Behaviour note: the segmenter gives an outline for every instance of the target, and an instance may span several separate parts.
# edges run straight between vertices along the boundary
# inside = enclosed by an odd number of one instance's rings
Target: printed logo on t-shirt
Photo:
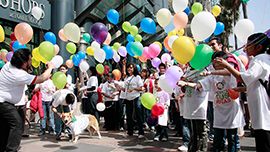
[[[193,89],[188,87],[187,86],[185,93],[185,97],[191,98],[192,97],[192,93]]]
[[[217,91],[216,96],[216,104],[221,104],[230,103],[232,101],[229,95],[228,91]]]
[[[219,82],[217,83],[216,84],[216,88],[220,90],[223,90],[224,88],[224,82]]]

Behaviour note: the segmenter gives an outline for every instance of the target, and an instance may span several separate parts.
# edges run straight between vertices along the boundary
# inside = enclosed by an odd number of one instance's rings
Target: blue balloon
[[[170,53],[169,52],[163,45],[163,49],[166,53]]]
[[[129,34],[127,37],[128,42],[134,42],[135,38],[132,34]]]
[[[222,33],[224,31],[225,27],[223,23],[221,22],[217,22],[216,25],[215,32],[214,30],[214,35],[218,35]]]
[[[140,71],[141,67],[137,64],[136,66],[137,66],[138,71]]]
[[[106,45],[102,48],[105,52],[106,56],[106,58],[104,59],[108,60],[112,58],[113,58],[114,53],[112,48],[110,46]]]
[[[129,42],[126,46],[127,53],[131,56],[133,57],[135,55],[131,50],[131,46],[133,42]]]
[[[112,23],[116,25],[118,23],[119,19],[119,13],[114,9],[112,9],[108,11],[107,14],[107,19]]]
[[[81,58],[80,57],[78,54],[74,54],[76,55],[73,55],[73,59],[72,57],[73,63],[75,66],[79,66],[80,62],[81,62]]]
[[[143,19],[140,24],[142,31],[143,31],[149,34],[154,34],[156,31],[156,25],[154,21],[152,21],[154,20],[148,17],[147,17]]]
[[[17,39],[13,44],[13,46],[12,44],[13,50],[14,52],[19,49],[22,48],[26,48],[26,45],[25,44],[21,44]]]
[[[81,52],[78,52],[78,54],[81,59],[85,59],[86,55],[87,54],[83,51],[79,51]]]
[[[173,23],[173,15],[170,22],[166,27],[164,27],[165,32],[168,33],[174,30],[175,28],[174,24]]]
[[[208,42],[211,36],[208,37],[208,38],[204,40],[204,42]]]
[[[183,12],[187,14],[188,16],[190,12],[190,10],[188,6],[187,5],[187,7]]]
[[[55,34],[51,32],[48,32],[44,35],[45,41],[49,41],[50,42],[54,45],[56,44],[56,38]]]

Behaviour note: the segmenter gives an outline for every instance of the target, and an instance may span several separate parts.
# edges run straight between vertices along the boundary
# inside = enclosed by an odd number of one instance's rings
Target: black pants
[[[5,102],[4,103],[0,103],[0,123],[0,151],[17,151],[21,141],[22,131],[23,131],[22,124],[22,119],[19,114],[15,106],[9,103]]]
[[[23,134],[26,134],[25,129],[26,115],[26,105],[21,105],[23,106],[17,106],[17,110],[22,119],[22,122]]]
[[[261,130],[254,130],[255,134],[256,150],[258,152],[270,152],[270,131],[268,131],[260,129]]]
[[[106,108],[104,112],[104,116],[105,122],[106,130],[114,130],[115,128],[115,119],[117,119],[115,115],[115,102],[113,101],[105,101],[105,104]]]
[[[87,98],[88,96],[85,109],[86,108],[85,114],[90,114],[95,116],[99,124],[100,119],[99,116],[99,114],[96,108],[98,97],[98,96],[97,92],[93,92],[91,93],[87,93]]]

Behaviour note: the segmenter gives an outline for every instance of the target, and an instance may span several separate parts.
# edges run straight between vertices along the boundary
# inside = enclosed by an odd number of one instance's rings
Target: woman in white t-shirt
[[[248,37],[248,44],[244,50],[249,57],[254,57],[250,62],[248,68],[246,72],[239,72],[236,70],[223,59],[221,59],[215,61],[221,64],[230,72],[241,82],[247,86],[246,91],[247,89],[247,99],[250,112],[251,122],[255,133],[256,151],[263,152],[270,151],[270,120],[269,122],[270,114],[270,99],[264,87],[260,82],[259,79],[261,79],[264,81],[269,81],[270,67],[270,58],[269,43],[270,45],[269,33],[268,35],[261,33],[257,33]]]

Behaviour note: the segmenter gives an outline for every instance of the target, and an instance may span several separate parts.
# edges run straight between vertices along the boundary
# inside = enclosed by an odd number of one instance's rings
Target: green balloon
[[[67,78],[65,74],[62,72],[61,71],[54,73],[54,74],[52,78],[54,85],[59,89],[63,89],[66,84],[67,80]]]
[[[117,51],[118,49],[121,45],[120,43],[116,42],[114,43],[112,48]]]
[[[76,45],[74,43],[70,42],[66,45],[66,50],[72,54],[74,54],[76,51]]]
[[[43,42],[39,45],[39,51],[41,56],[48,61],[51,61],[54,56],[55,52],[55,48],[53,44],[51,42],[45,41]]]
[[[0,68],[2,68],[5,64],[6,63],[2,60],[0,60]]]
[[[142,56],[143,52],[143,45],[139,42],[133,42],[131,45],[131,49],[132,53],[138,56]]]
[[[244,3],[250,1],[248,0],[242,0]]]
[[[102,64],[98,64],[96,67],[97,72],[101,75],[104,73],[104,66]]]
[[[193,4],[191,9],[193,14],[195,15],[202,11],[203,9],[203,7],[201,3],[197,2]]]
[[[201,69],[208,65],[211,61],[212,56],[214,52],[213,51],[211,47],[209,45],[205,44],[201,44],[196,47],[195,53],[193,57],[190,61],[190,65],[195,69]]]
[[[88,43],[89,42],[91,38],[90,34],[86,33],[84,34],[83,35],[83,40],[84,40]]]
[[[136,36],[138,33],[138,29],[134,24],[132,27],[131,25],[130,32],[133,36]]]
[[[138,34],[135,36],[135,41],[140,42],[142,41],[142,36]]]
[[[8,53],[9,52],[5,49],[1,49],[0,52],[0,53],[4,52]]]
[[[151,110],[152,106],[156,103],[155,96],[152,94],[148,92],[144,93],[141,97],[141,102],[144,107],[150,110]]]
[[[131,24],[129,22],[125,21],[122,25],[123,30],[126,32],[130,32]]]

